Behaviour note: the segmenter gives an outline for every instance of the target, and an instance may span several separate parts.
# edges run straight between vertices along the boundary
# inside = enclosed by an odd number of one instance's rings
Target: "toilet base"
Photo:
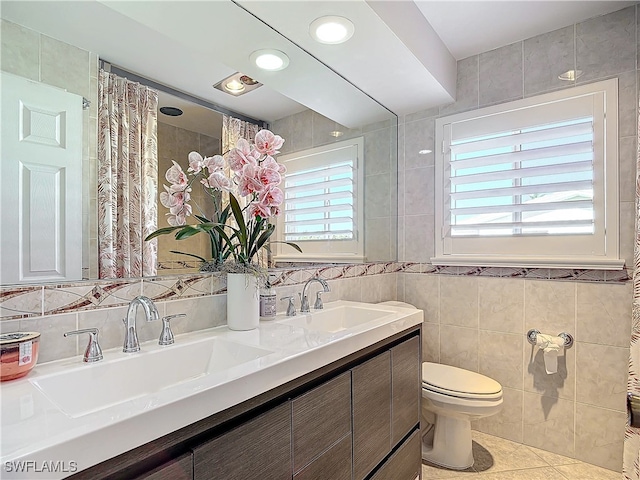
[[[471,467],[474,462],[472,451],[472,447],[471,424],[469,420],[437,414],[435,422],[435,429],[433,437],[433,446],[425,445],[424,439],[422,443],[422,458],[429,462],[446,468],[458,470],[464,470]]]

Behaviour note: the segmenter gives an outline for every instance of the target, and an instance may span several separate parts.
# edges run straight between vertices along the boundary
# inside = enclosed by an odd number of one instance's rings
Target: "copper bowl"
[[[0,334],[0,381],[13,380],[27,375],[36,364],[38,355],[40,333],[36,332],[16,332],[12,333]]]

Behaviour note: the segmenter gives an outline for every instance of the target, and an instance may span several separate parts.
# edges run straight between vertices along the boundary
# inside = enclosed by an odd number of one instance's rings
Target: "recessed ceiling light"
[[[355,29],[354,25],[349,19],[338,16],[323,16],[313,21],[310,25],[310,34],[313,39],[324,44],[337,44],[345,42],[350,39],[353,34]]]
[[[281,70],[287,67],[289,63],[289,58],[285,53],[278,50],[268,49],[264,49],[253,52],[250,56],[251,61],[257,65],[260,69],[271,71],[276,71]]]
[[[569,71],[565,72],[558,76],[559,79],[565,81],[574,81],[581,76],[582,76],[583,72],[580,70],[567,70]]]
[[[240,81],[239,81],[235,78],[224,84],[224,89],[231,93],[237,94],[243,92],[245,89],[245,85]]]
[[[176,107],[162,107],[159,109],[162,114],[169,116],[179,116],[183,114],[182,110]]]
[[[419,154],[423,155],[427,154],[432,153],[432,150],[427,149],[423,149],[418,152]]]

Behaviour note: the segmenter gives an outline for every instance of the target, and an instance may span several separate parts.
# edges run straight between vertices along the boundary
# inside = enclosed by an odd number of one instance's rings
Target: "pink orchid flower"
[[[161,204],[167,208],[175,207],[175,206],[183,204],[190,201],[190,194],[191,188],[184,190],[174,190],[174,186],[170,187],[163,185],[166,191],[160,193],[160,198]]]
[[[193,151],[188,154],[189,167],[187,171],[190,172],[196,173],[200,172],[204,165],[204,160],[201,154],[197,152]]]
[[[235,177],[238,184],[238,188],[241,196],[245,197],[253,193],[257,193],[263,190],[263,186],[258,176],[258,167],[252,164],[247,164],[242,169]]]
[[[269,156],[267,156],[260,165],[264,168],[267,168],[278,171],[278,173],[282,175],[282,174],[286,173],[286,167],[282,164],[277,162],[273,157]]]
[[[249,204],[247,211],[248,215],[251,217],[259,216],[263,218],[267,218],[271,215],[271,211],[269,207],[263,205],[259,202],[253,202]]]
[[[224,158],[220,155],[215,155],[210,157],[205,157],[203,160],[203,166],[207,168],[210,173],[217,172],[223,170],[224,166]]]
[[[254,140],[257,151],[262,154],[273,155],[278,153],[278,149],[282,147],[284,140],[279,136],[274,134],[268,130],[260,130],[256,135]]]
[[[277,207],[282,203],[284,199],[284,195],[281,189],[275,186],[269,186],[259,193],[258,198],[259,203],[267,207]]]
[[[232,183],[221,171],[215,171],[210,174],[208,178],[201,180],[201,183],[206,187],[219,190],[231,191],[232,187]]]
[[[266,187],[273,185],[274,186],[278,185],[281,181],[281,177],[277,170],[273,170],[269,168],[259,167],[258,177],[262,185]]]
[[[255,149],[253,149],[247,140],[240,138],[237,143],[236,148],[231,149],[228,154],[227,158],[230,168],[234,171],[242,170],[243,167],[248,164],[256,165],[259,154]]]
[[[181,226],[186,224],[186,217],[191,215],[192,211],[191,206],[187,203],[183,203],[185,204],[175,206],[170,208],[170,212],[167,214],[167,221],[170,226]]]
[[[172,188],[174,191],[178,189],[184,190],[184,189],[188,184],[188,177],[182,169],[179,164],[172,160],[173,166],[168,169],[165,176],[167,180],[172,184]]]
[[[271,216],[279,216],[281,212],[281,210],[279,206],[271,206],[270,208],[271,212]]]

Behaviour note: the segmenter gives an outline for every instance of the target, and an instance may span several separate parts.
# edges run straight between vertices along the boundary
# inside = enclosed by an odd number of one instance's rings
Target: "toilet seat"
[[[444,395],[461,398],[483,400],[494,400],[502,397],[502,387],[498,382],[490,378],[480,374],[448,365],[437,364],[428,362],[422,363],[422,388]]]

